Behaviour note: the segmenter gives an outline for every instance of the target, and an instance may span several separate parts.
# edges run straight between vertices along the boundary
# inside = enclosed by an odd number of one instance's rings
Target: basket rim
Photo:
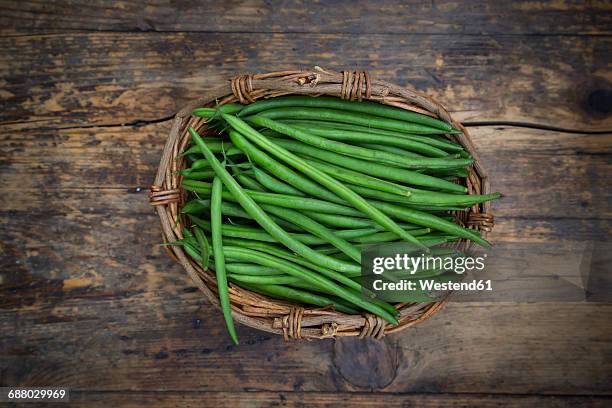
[[[409,86],[401,87],[391,83],[373,78],[365,71],[348,71],[336,72],[317,67],[311,70],[274,72],[251,75],[240,75],[206,92],[198,99],[189,103],[176,114],[162,154],[150,196],[151,204],[155,206],[162,226],[162,237],[165,243],[182,238],[179,208],[186,194],[180,186],[181,178],[177,173],[184,161],[178,157],[189,141],[188,126],[198,130],[205,125],[205,120],[190,115],[193,109],[200,106],[221,105],[232,102],[250,103],[256,100],[292,94],[317,96],[324,95],[354,100],[368,100],[434,116],[460,129],[462,133],[451,136],[473,156],[475,162],[468,170],[468,176],[465,180],[469,194],[486,194],[490,192],[488,175],[482,165],[468,131],[460,122],[455,121],[445,108],[433,98]],[[232,303],[232,316],[238,322],[260,330],[283,335],[286,340],[293,338],[331,338],[341,336],[351,336],[380,338],[387,334],[403,330],[428,318],[441,309],[448,299],[437,302],[419,303],[404,303],[395,305],[400,312],[399,325],[392,326],[377,316],[367,313],[360,315],[349,315],[329,309],[298,305],[254,293],[229,283],[230,299]],[[215,274],[204,270],[187,256],[180,246],[166,246],[167,253],[185,268],[188,274],[207,299],[219,309],[216,286]],[[490,201],[456,213],[460,222],[469,227],[479,229],[485,238],[494,225]],[[459,240],[463,246],[471,246],[467,240]]]

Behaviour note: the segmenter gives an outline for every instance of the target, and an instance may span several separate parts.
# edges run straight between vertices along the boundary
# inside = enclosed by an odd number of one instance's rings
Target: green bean
[[[198,214],[202,213],[206,211],[210,208],[210,200],[193,199],[185,204],[182,208],[181,211],[182,214]]]
[[[461,157],[466,158],[474,159],[473,158],[473,157],[470,153],[466,151],[463,151],[459,153]]]
[[[304,214],[325,225],[337,228],[358,229],[371,228],[377,231],[384,230],[384,227],[381,226],[369,219],[346,216],[318,213],[307,211],[305,211]],[[398,224],[402,229],[407,230],[418,229],[422,227],[414,224],[402,223],[403,224]]]
[[[234,174],[234,176],[241,186],[247,189],[249,189],[253,191],[264,192],[266,191],[265,187],[263,186],[257,181],[253,179],[247,175],[242,173],[243,174]]]
[[[249,239],[253,240],[274,243],[279,242],[263,229],[242,225],[237,225],[223,224],[222,229],[222,234],[227,237]],[[376,228],[369,227],[365,228],[344,230],[329,232],[335,237],[345,240],[372,234],[378,231]],[[302,234],[290,233],[289,235],[300,242],[309,245],[318,245],[330,243],[329,238],[321,233],[322,236],[300,233]],[[210,231],[211,227],[209,222],[194,216],[190,216],[192,222],[205,230]],[[271,208],[273,206],[262,206],[263,209],[272,213],[281,210],[279,213],[289,214],[286,210],[279,207]],[[304,218],[298,221],[304,222]]]
[[[202,263],[203,268],[208,269],[209,262],[211,254],[211,249],[207,239],[205,235],[201,229],[196,227],[194,231],[195,236],[200,248]]]
[[[248,155],[249,159],[255,162],[272,174],[296,188],[311,195],[332,202],[341,203],[344,201],[328,190],[299,174],[288,167],[273,159],[269,155],[255,147],[242,135],[238,132],[234,131],[230,131],[230,137],[234,143]]]
[[[482,238],[474,231],[463,228],[456,224],[431,214],[421,211],[384,202],[371,200],[370,203],[380,210],[400,220],[427,227],[471,240],[486,248],[491,248],[490,243]]]
[[[454,237],[446,236],[435,236],[433,232],[429,234],[416,237],[420,242],[429,247],[431,252],[437,248],[430,248],[433,247],[454,241],[458,238]],[[316,249],[324,254],[333,255],[339,254],[339,250],[337,248],[330,246],[321,246]],[[359,243],[355,242],[355,246],[356,245],[362,248],[370,246],[372,244],[366,243]]]
[[[425,156],[400,148],[393,146],[389,146],[372,143],[355,143],[355,145],[366,148],[374,150],[379,150],[384,151],[398,155],[407,157],[412,158],[421,158]],[[455,158],[452,156],[447,155],[446,157],[451,158]]]
[[[218,105],[214,108],[197,108],[192,111],[192,116],[206,117],[210,117],[211,113],[213,115],[219,111],[224,113],[231,114],[236,114],[240,112],[244,107],[244,105],[233,103],[230,103],[222,105]]]
[[[454,237],[446,236],[434,236],[432,232],[431,234],[415,237],[423,244],[430,248],[430,252],[433,247],[454,241],[458,238]],[[332,246],[326,247],[321,246],[317,248],[320,252],[330,255],[334,255],[338,254],[338,250]],[[356,243],[354,244],[362,248],[366,248],[372,244],[370,243]]]
[[[362,215],[362,213],[355,209],[347,206],[316,199],[305,197],[300,197],[270,193],[249,192],[249,196],[250,194],[256,202],[294,209],[310,211],[317,211],[323,213],[355,216]]]
[[[475,204],[500,198],[502,194],[496,193],[481,195],[461,195],[422,190],[406,187],[334,165],[316,160],[311,160],[310,164],[314,167],[339,179],[346,182],[348,187],[363,196],[381,199],[387,201],[398,201],[416,208],[427,209],[437,207],[438,210],[460,210]],[[380,191],[394,194],[392,195],[381,193],[380,195]]]
[[[451,170],[435,171],[430,172],[426,171],[425,173],[438,177],[448,177],[450,176],[455,177],[464,178],[468,177],[468,171],[465,169],[449,169]]]
[[[286,285],[295,283],[299,283],[302,279],[294,276],[285,274],[281,275],[267,276],[239,275],[241,274],[230,274],[228,277],[233,280],[242,283],[260,284],[267,285],[271,284],[278,285]]]
[[[273,119],[305,119],[309,120],[314,119],[336,122],[346,123],[382,129],[392,130],[415,134],[421,134],[425,135],[432,134],[440,134],[445,132],[439,129],[419,124],[412,123],[360,113],[341,111],[333,109],[321,108],[277,108],[264,111],[254,116],[264,116]]]
[[[289,96],[268,99],[256,102],[243,109],[239,114],[241,116],[251,115],[265,110],[288,107],[303,107],[326,108],[356,112],[418,124],[424,125],[446,131],[456,131],[453,127],[447,123],[425,115],[410,111],[378,103],[365,101],[353,102],[331,97]],[[324,118],[316,118],[320,120]]]
[[[317,199],[305,197],[300,197],[263,192],[259,192],[248,189],[244,191],[256,202],[263,204],[269,204],[288,208],[334,214],[357,216],[364,216],[361,212],[345,205],[341,205]],[[211,183],[192,180],[183,180],[183,186],[186,190],[206,194],[210,194]],[[223,196],[225,200],[237,201],[230,192],[224,191]]]
[[[408,197],[398,195],[363,186],[345,183],[346,186],[363,197],[368,198],[373,198],[384,201],[388,201],[396,203],[400,203],[403,205],[409,205]]]
[[[295,302],[325,307],[332,305],[337,311],[349,314],[359,314],[359,312],[353,308],[344,305],[328,297],[317,294],[315,294],[305,291],[278,285],[251,285],[242,283],[241,285],[254,292],[273,297]]]
[[[288,285],[312,291],[324,293],[328,296],[333,296],[330,291],[323,288],[314,288],[308,284],[303,281],[297,281]],[[372,298],[368,298],[368,301],[371,303],[381,307],[391,314],[397,316],[399,312],[391,305],[383,301],[376,299]],[[337,299],[336,302],[344,304],[350,307],[353,305],[341,299]],[[354,293],[358,296],[361,296],[361,291],[357,291]]]
[[[445,196],[441,197],[432,196],[425,194],[431,192],[424,192],[414,193],[409,197],[404,197],[365,187],[346,183],[346,186],[362,196],[379,200],[392,202],[396,204],[426,211],[460,211],[476,203],[497,199],[500,195],[497,193],[486,195],[462,196],[449,194],[450,198]],[[454,197],[458,198],[455,200],[451,199]]]
[[[223,236],[235,238],[241,238],[274,243],[279,242],[265,231],[257,228],[224,224],[223,223],[221,231]],[[191,217],[194,223],[204,229],[210,230],[210,223],[204,220],[195,217]],[[296,235],[292,235],[293,239],[297,239]]]
[[[185,250],[185,251],[190,257],[203,266],[202,264],[202,260],[201,255],[197,249],[191,244],[185,242],[183,246]]]
[[[334,294],[364,309],[381,317],[394,325],[398,324],[397,318],[379,306],[363,300],[360,296],[324,277],[300,266],[265,253],[239,247],[231,246],[224,246],[224,252],[231,258],[255,263],[280,269],[293,276],[295,276],[318,287],[323,286],[334,292]]]
[[[338,260],[328,256],[320,254],[314,250],[294,239],[267,215],[261,208],[242,188],[223,167],[194,129],[189,127],[189,132],[219,177],[223,182],[227,188],[249,215],[255,219],[267,232],[284,245],[305,258],[319,265],[342,272],[359,271],[359,267],[353,264]]]
[[[381,199],[387,201],[400,201],[409,205],[419,208],[438,206],[443,210],[460,210],[473,204],[491,200],[501,197],[498,193],[487,195],[478,195],[460,196],[453,194],[448,194],[432,192],[405,187],[394,183],[379,179],[347,169],[313,159],[309,162],[312,166],[324,172],[350,184],[345,184],[354,191],[363,196]]]
[[[190,167],[182,170],[181,174],[187,175],[185,174],[190,174],[199,170],[201,171],[201,170],[209,168],[210,166],[207,160],[205,159],[198,159],[194,161]],[[250,163],[241,163],[236,165],[230,166],[229,165],[226,167],[242,167],[246,164],[249,168],[250,167]]]
[[[361,262],[361,251],[352,245],[338,234],[300,212],[280,207],[269,205],[262,205],[262,208],[266,211],[293,223],[336,247],[355,261],[359,263]]]
[[[358,237],[349,240],[354,243],[369,243],[367,244],[376,243],[381,243],[385,242],[396,241],[400,239],[400,237],[393,233],[389,232],[381,232],[370,235]],[[431,229],[425,228],[426,229],[411,230],[411,233],[416,237],[421,235],[425,235],[431,232]]]
[[[308,216],[321,223],[328,226],[340,228],[348,228],[352,229],[373,227],[374,228],[382,228],[370,219],[336,214],[328,214],[310,211],[303,212]]]
[[[196,249],[198,244],[194,236],[189,232],[189,237],[186,236],[182,239],[173,242],[167,243],[162,244],[162,246],[183,246],[190,256],[200,264],[202,260],[201,256],[200,251]],[[183,232],[188,231],[186,228],[183,228]]]
[[[324,245],[317,247],[317,250],[322,253],[329,255],[339,256],[343,256],[342,255],[338,249],[330,245]],[[364,247],[363,245],[359,244],[357,246]]]
[[[426,158],[407,158],[403,156],[378,150],[374,150],[348,144],[324,138],[292,127],[264,116],[256,115],[248,118],[248,121],[257,125],[269,128],[312,146],[334,152],[369,161],[388,164],[403,168],[411,169],[428,168],[443,169],[461,167],[471,165],[473,161],[468,159]],[[225,114],[224,118],[231,117]]]
[[[384,214],[372,206],[365,200],[357,194],[343,185],[333,178],[309,165],[307,162],[290,152],[275,144],[238,118],[228,115],[222,114],[224,119],[233,127],[240,131],[247,137],[254,141],[261,147],[269,151],[303,173],[315,180],[348,202],[354,207],[362,212],[388,230],[396,233],[406,240],[420,246],[421,244],[407,232],[402,229],[392,220]],[[428,250],[424,246],[423,250]]]
[[[455,238],[451,238],[447,236],[433,236],[433,234],[430,234],[425,236],[417,237],[423,244],[429,247],[433,247],[457,240]]]
[[[201,169],[210,167],[210,165],[206,159],[199,159],[195,161],[194,161],[191,166],[188,170],[194,171],[197,170],[201,170]]]
[[[206,143],[210,146],[210,150],[214,153],[225,153],[225,155],[234,155],[243,154],[240,150],[235,148],[230,141],[226,140],[221,140],[219,139],[209,142],[207,137]],[[187,155],[195,153],[201,153],[196,145],[189,148],[182,153],[182,155]]]
[[[417,141],[431,145],[446,151],[450,153],[458,153],[461,157],[468,158],[472,157],[466,152],[462,146],[455,142],[450,140],[443,136],[431,135],[426,136],[420,135],[412,135],[402,134],[399,136],[408,139]]]
[[[301,125],[306,126],[315,126],[323,128],[363,132],[372,134],[403,138],[413,140],[421,143],[425,143],[439,148],[448,152],[457,153],[464,152],[464,149],[458,144],[442,136],[434,135],[413,135],[401,132],[379,129],[374,128],[335,122],[296,120],[283,120],[284,123]]]
[[[240,174],[235,174],[234,176],[243,188],[258,192],[264,192],[268,191],[265,186],[261,185],[258,181],[249,174],[242,173]]]
[[[259,228],[255,228],[250,226],[223,224],[222,229],[223,236],[247,239],[272,243],[277,243],[278,241],[264,230]],[[307,245],[319,245],[329,243],[329,237],[322,237],[310,234],[306,234],[288,233],[291,237],[300,242]],[[338,238],[349,239],[371,234],[377,231],[372,228],[364,228],[362,229],[357,229],[338,231],[334,233]],[[197,225],[206,230],[210,230],[210,222],[192,216],[191,219]]]
[[[352,143],[368,143],[386,145],[405,149],[409,151],[423,154],[432,157],[443,157],[448,156],[448,153],[431,145],[405,138],[377,134],[344,130],[338,130],[321,127],[311,126],[290,125],[297,129],[308,132],[315,135],[321,136],[327,139],[346,141]],[[399,154],[406,154],[404,150]]]
[[[329,295],[324,296],[333,302],[332,306],[333,306],[335,310],[345,313],[350,314],[360,314],[359,310],[353,307],[353,305],[346,301],[336,296]],[[319,295],[316,292],[315,295]],[[397,312],[395,315],[397,316]]]
[[[263,276],[276,275],[282,275],[286,274],[282,271],[277,269],[249,263],[226,263],[226,270],[232,274],[247,275]]]
[[[281,250],[273,250],[268,244],[256,243],[255,249],[261,250],[262,252],[266,252],[272,255],[276,255],[283,259],[308,267],[313,267],[317,270],[315,265],[309,264],[306,262],[300,262],[302,259],[292,256],[288,256]],[[362,288],[355,281],[349,278],[336,274],[339,282],[343,283],[348,286],[347,290],[351,291],[360,297]],[[314,288],[304,281],[298,281],[290,284],[293,286],[319,291],[329,295],[335,293],[327,287],[314,287]],[[396,315],[397,311],[394,307],[385,302],[377,300],[369,299],[368,301],[377,305],[388,311],[391,314]],[[250,243],[245,244],[242,240],[236,240],[236,245],[243,246],[253,249]],[[334,279],[334,276],[329,275],[330,278]],[[324,275],[328,276],[325,272]]]
[[[193,242],[197,247],[197,241],[195,237],[188,228],[184,227],[183,227],[182,231],[185,240]]]
[[[259,251],[264,252],[302,266],[315,271],[346,286],[355,290],[361,290],[360,286],[351,280],[349,276],[355,276],[355,274],[351,275],[349,274],[345,275],[309,262],[303,258],[291,253],[285,249],[268,243],[236,238],[228,238],[223,241],[229,245],[238,246]],[[362,272],[358,272],[357,276]],[[337,248],[333,247],[338,252]]]
[[[227,216],[237,217],[241,218],[252,219],[249,214],[244,211],[240,206],[233,203],[225,202],[225,200],[222,204],[222,213]]]
[[[467,207],[476,204],[497,199],[501,197],[501,193],[496,193],[477,195],[463,195],[449,194],[431,191],[427,191],[411,189],[412,194],[406,201],[416,204],[428,206],[444,206]]]
[[[410,197],[412,193],[409,188],[394,183],[379,179],[348,169],[343,168],[332,164],[314,159],[309,162],[314,167],[326,173],[331,175],[340,180],[350,183],[386,192],[405,197]]]
[[[265,171],[261,170],[254,166],[253,168],[254,174],[257,180],[266,188],[271,191],[276,193],[283,194],[299,196],[304,196],[304,194],[299,190],[290,185],[283,182],[266,173]]]
[[[181,213],[193,215],[201,214],[210,210],[210,200],[193,199],[186,204],[181,211]],[[238,205],[224,201],[222,204],[222,214],[226,216],[237,217],[251,220],[254,219]],[[298,229],[294,224],[274,216],[270,216],[274,221],[285,229],[291,231]]]
[[[205,137],[207,143],[211,143],[211,145],[216,146],[222,142],[227,142],[227,139],[218,135],[216,136],[204,136],[204,139]],[[198,151],[194,151],[190,153],[195,153],[201,156],[201,155]],[[194,143],[192,139],[188,142],[193,145]]]
[[[185,179],[206,180],[211,179],[213,178],[215,173],[212,170],[208,171],[199,171],[187,172],[183,170],[179,172]]]
[[[212,244],[214,256],[216,277],[220,304],[228,331],[234,343],[238,344],[237,337],[233,323],[231,312],[231,306],[229,296],[223,249],[222,234],[222,220],[221,207],[222,199],[221,195],[222,189],[222,182],[219,177],[215,177],[212,187],[211,200],[211,226]],[[219,167],[224,168],[220,165]]]
[[[187,163],[191,165],[192,164],[199,159],[199,155],[195,154],[190,154],[185,156],[187,159]],[[179,156],[179,158],[181,157],[183,156]]]
[[[292,152],[312,158],[314,158],[346,168],[385,179],[414,185],[423,186],[452,191],[465,192],[466,188],[460,185],[434,177],[418,173],[413,171],[391,167],[375,163],[369,163],[365,167],[363,162],[359,160],[339,154],[312,147],[296,141],[290,140],[281,140],[275,139],[274,142],[278,145]]]

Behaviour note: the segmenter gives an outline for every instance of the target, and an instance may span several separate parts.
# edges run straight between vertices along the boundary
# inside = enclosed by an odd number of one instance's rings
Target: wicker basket
[[[328,95],[353,100],[370,100],[437,117],[464,131],[453,137],[475,158],[475,163],[469,170],[469,176],[462,182],[467,186],[469,194],[485,194],[490,192],[488,178],[481,165],[467,130],[452,118],[445,108],[433,99],[410,87],[401,87],[372,77],[365,72],[332,72],[315,66],[314,70],[277,72],[251,75],[242,75],[221,84],[184,108],[176,115],[165,147],[150,196],[160,218],[163,230],[163,242],[171,242],[182,238],[182,225],[185,221],[178,212],[186,196],[181,187],[181,177],[176,172],[185,166],[185,161],[177,157],[189,143],[188,127],[193,127],[205,136],[204,120],[190,115],[194,108],[238,101],[247,104],[259,99],[291,94]],[[231,284],[229,290],[234,319],[246,325],[269,332],[283,335],[285,339],[298,338],[329,338],[339,336],[368,336],[380,338],[386,334],[402,330],[428,318],[442,308],[444,302],[416,303],[404,303],[395,305],[399,311],[399,325],[393,326],[373,314],[349,315],[332,310],[298,305],[260,295]],[[209,301],[218,306],[216,282],[214,272],[203,270],[185,254],[180,246],[166,247],[170,256],[180,263]],[[457,222],[471,228],[478,229],[485,235],[494,225],[489,201],[457,213]]]

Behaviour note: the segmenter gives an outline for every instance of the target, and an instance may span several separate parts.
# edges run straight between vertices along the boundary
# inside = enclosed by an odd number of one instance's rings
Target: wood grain
[[[401,84],[410,83],[437,98],[461,120],[496,121],[502,120],[545,123],[572,129],[612,130],[612,118],[609,114],[609,97],[601,102],[594,96],[611,91],[612,37],[540,36],[373,35],[262,33],[247,35],[236,33],[80,33],[19,36],[0,38],[0,73],[2,89],[0,96],[0,124],[26,122],[32,127],[64,127],[139,123],[168,117],[204,90],[239,73],[289,69],[318,65],[341,69],[367,69],[374,75]]]
[[[380,406],[393,408],[420,407],[426,408],[451,407],[480,407],[484,408],[503,407],[545,406],[554,408],[571,407],[608,407],[611,399],[604,397],[574,397],[507,395],[437,394],[344,393],[296,392],[285,393],[257,392],[226,393],[218,392],[172,392],[154,393],[132,392],[94,393],[72,392],[71,397],[71,405],[91,407],[106,407],[117,403],[124,407],[141,407],[144,403],[148,406],[171,406],[179,408],[198,406],[228,406],[240,408],[245,407],[253,408],[279,406],[292,408],[304,407],[331,408],[339,406],[362,407]]]
[[[0,17],[0,26],[9,28],[47,30],[51,29],[70,30],[153,31],[260,32],[340,33],[363,34],[381,33],[396,34],[446,33],[459,34],[487,34],[492,33],[515,34],[610,34],[611,15],[609,3],[572,1],[556,2],[537,1],[487,2],[464,2],[444,0],[432,2],[387,0],[372,2],[336,1],[331,4],[327,2],[283,1],[269,2],[262,0],[238,1],[159,1],[154,3],[142,1],[122,1],[110,3],[102,0],[90,1],[87,7],[81,7],[79,1],[63,0],[50,4],[36,1],[2,2],[3,13]]]

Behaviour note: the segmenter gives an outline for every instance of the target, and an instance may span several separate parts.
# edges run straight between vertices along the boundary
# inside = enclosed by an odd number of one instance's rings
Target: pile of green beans
[[[393,305],[361,295],[361,249],[368,245],[402,241],[409,242],[427,252],[431,247],[460,239],[471,240],[485,247],[491,246],[478,232],[455,224],[453,213],[498,198],[501,194],[469,195],[458,180],[465,177],[474,159],[447,135],[460,132],[449,124],[428,116],[373,102],[353,102],[331,97],[287,96],[258,101],[249,105],[230,104],[217,108],[198,108],[193,111],[194,116],[206,118],[207,133],[216,136],[203,138],[190,127],[191,143],[180,156],[188,163],[181,171],[182,185],[189,198],[180,210],[190,228],[183,228],[182,238],[172,245],[182,245],[189,256],[204,268],[214,264],[218,287],[219,301],[231,340],[238,342],[232,318],[232,303],[227,282],[270,297],[321,307],[332,307],[341,313],[356,314],[366,312],[376,314],[392,324],[397,324],[398,311]],[[422,276],[438,276],[442,271],[424,271]]]

